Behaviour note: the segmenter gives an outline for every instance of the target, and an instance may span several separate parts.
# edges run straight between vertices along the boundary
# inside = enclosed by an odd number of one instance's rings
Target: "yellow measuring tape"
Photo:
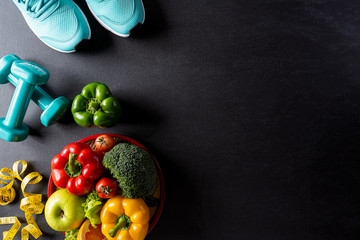
[[[28,225],[21,229],[21,240],[29,240],[29,233],[36,239],[42,235],[42,233],[35,221],[32,214],[41,214],[44,208],[44,204],[41,203],[42,199],[42,194],[37,194],[29,193],[25,192],[25,187],[29,184],[36,184],[42,180],[42,176],[37,172],[32,172],[27,175],[22,179],[20,175],[26,171],[27,165],[27,161],[21,160],[17,161],[13,164],[13,170],[6,168],[0,169],[0,179],[7,180],[12,180],[8,184],[5,182],[0,180],[0,184],[7,184],[5,187],[0,188],[0,205],[6,205],[10,203],[14,200],[16,194],[13,185],[14,179],[16,178],[23,182],[21,184],[21,189],[24,197],[20,203],[20,209],[25,212],[25,217],[27,221]],[[20,228],[21,224],[17,217],[0,217],[0,225],[7,224],[13,224],[10,230],[3,232],[3,240],[12,240]],[[22,164],[22,168],[19,174],[19,165]]]

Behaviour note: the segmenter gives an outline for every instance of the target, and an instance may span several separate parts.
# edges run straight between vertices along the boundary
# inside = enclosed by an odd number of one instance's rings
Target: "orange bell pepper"
[[[150,215],[148,206],[146,204],[143,199],[132,199],[124,198],[120,195],[116,195],[108,200],[103,207],[101,211],[100,218],[102,223],[101,230],[104,236],[109,240],[143,240],[146,236],[148,230],[149,224],[149,219]]]

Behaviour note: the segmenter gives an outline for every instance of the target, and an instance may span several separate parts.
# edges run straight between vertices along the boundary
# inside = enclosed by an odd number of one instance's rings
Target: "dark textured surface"
[[[356,1],[323,1],[243,0],[206,1],[144,0],[146,19],[144,26],[130,40],[116,37],[101,27],[91,15],[84,1],[77,1],[89,19],[93,34],[86,50],[70,55],[58,53],[42,44],[27,26],[12,1],[1,0],[0,5],[0,56],[12,53],[40,64],[50,71],[51,78],[45,89],[53,96],[63,95],[71,99],[89,82],[98,81],[108,84],[124,106],[123,122],[107,130],[82,128],[76,125],[69,116],[60,123],[48,128],[43,127],[39,120],[41,111],[31,102],[24,121],[31,127],[31,135],[22,143],[9,143],[1,141],[0,148],[1,158],[0,167],[11,167],[13,161],[24,159],[45,177],[44,183],[28,188],[45,194],[50,170],[50,161],[66,144],[90,135],[104,132],[119,133],[136,139],[152,151],[157,158],[164,172],[166,184],[166,201],[164,211],[157,226],[146,239],[188,239],[303,240],[358,239],[360,234],[360,110],[360,3]],[[2,85],[0,89],[0,115],[5,116],[14,88],[9,85]],[[20,202],[18,198],[13,204],[0,208],[0,216],[17,215],[24,222],[24,215],[18,208]],[[62,239],[62,234],[51,231],[41,215],[36,217],[44,235],[41,239]],[[10,226],[0,226],[1,232]]]

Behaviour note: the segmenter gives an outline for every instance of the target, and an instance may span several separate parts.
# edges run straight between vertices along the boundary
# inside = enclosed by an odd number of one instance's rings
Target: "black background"
[[[13,53],[42,65],[50,71],[51,77],[45,88],[52,96],[65,96],[72,100],[88,82],[99,81],[108,84],[124,106],[124,116],[120,124],[105,130],[94,128],[88,129],[77,126],[69,115],[59,123],[48,128],[43,127],[39,120],[41,110],[31,102],[24,121],[31,129],[31,134],[24,142],[10,143],[0,140],[0,167],[11,167],[13,162],[20,159],[28,160],[31,169],[39,172],[46,178],[37,185],[29,187],[29,191],[41,192],[45,198],[51,158],[67,144],[93,134],[106,132],[126,135],[137,140],[150,149],[157,158],[164,173],[166,185],[166,199],[164,211],[158,223],[146,239],[243,239],[247,240],[332,239],[358,239],[360,231],[360,158],[360,1],[326,1],[240,0],[206,1],[144,0],[146,19],[144,26],[137,35],[128,39],[119,38],[102,28],[91,15],[84,1],[76,1],[88,17],[92,30],[92,40],[88,49],[74,54],[63,54],[50,49],[37,39],[28,27],[12,1],[0,1],[0,56]],[[13,92],[13,86],[3,84],[0,88],[0,115],[5,117]],[[23,213],[19,209],[19,197],[9,206],[0,206],[0,217],[14,215],[18,216],[25,226]],[[63,239],[61,233],[55,233],[47,225],[42,214],[35,217],[44,233],[41,239]],[[0,231],[8,230],[10,226],[0,226]],[[15,184],[20,195],[19,182]]]

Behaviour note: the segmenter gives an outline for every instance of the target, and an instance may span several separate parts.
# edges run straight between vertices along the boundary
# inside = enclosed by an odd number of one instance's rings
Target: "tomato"
[[[108,135],[101,135],[97,137],[95,141],[95,145],[98,151],[102,152],[106,152],[111,150],[116,143],[113,137]]]
[[[112,178],[102,177],[97,183],[95,189],[100,197],[103,198],[110,198],[116,195],[117,194],[118,184],[116,180]]]

